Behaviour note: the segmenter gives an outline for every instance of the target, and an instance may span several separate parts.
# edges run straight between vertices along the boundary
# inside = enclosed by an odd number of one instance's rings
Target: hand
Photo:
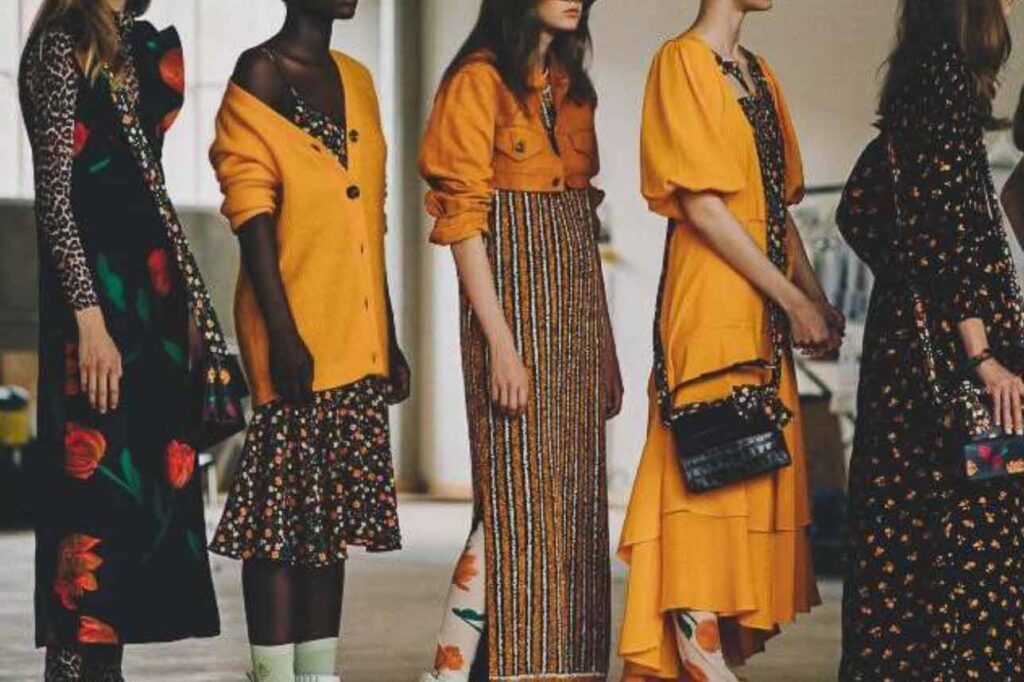
[[[605,419],[610,420],[619,415],[623,406],[624,388],[617,353],[614,342],[606,342],[602,359],[604,388],[606,397],[605,412]]]
[[[1011,372],[996,360],[992,358],[979,365],[976,371],[992,401],[992,412],[996,426],[1001,426],[1006,434],[1024,435],[1024,424],[1022,418],[1022,394],[1024,394],[1024,381],[1019,377]]]
[[[829,325],[839,336],[840,340],[845,337],[847,321],[844,315],[834,306],[826,300],[822,300],[823,311],[826,321]]]
[[[79,340],[78,349],[79,355],[80,383],[87,396],[92,408],[102,414],[119,409],[121,381],[123,375],[122,358],[120,352],[107,330],[101,309],[96,306],[76,312]]]
[[[791,325],[791,332],[794,346],[810,357],[815,358],[828,354],[833,346],[838,347],[836,332],[829,326],[823,308],[805,296],[801,295],[796,302],[785,309]]]
[[[411,393],[411,370],[402,350],[396,345],[390,349],[390,364],[391,404],[398,404],[408,399]]]
[[[497,405],[510,417],[520,416],[526,410],[529,400],[529,374],[515,346],[510,342],[492,344],[490,350],[491,378],[491,400]]]
[[[293,329],[272,333],[270,340],[270,369],[273,385],[280,398],[288,405],[298,406],[310,403],[313,398],[314,361],[312,356],[297,330]]]

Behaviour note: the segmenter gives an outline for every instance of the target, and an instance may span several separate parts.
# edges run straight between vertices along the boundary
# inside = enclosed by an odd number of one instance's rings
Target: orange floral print
[[[102,433],[96,430],[85,428],[70,422],[66,427],[65,442],[65,471],[69,476],[84,481],[92,477],[106,453],[107,445],[106,440]]]
[[[165,469],[167,480],[174,489],[179,490],[185,487],[192,478],[196,464],[196,451],[189,445],[173,439],[167,446],[165,454]]]
[[[465,592],[469,592],[469,584],[471,580],[479,574],[476,555],[466,550],[461,556],[455,568],[452,581],[454,586]]]
[[[438,645],[434,668],[436,672],[441,672],[446,670],[453,671],[462,671],[465,664],[464,658],[458,646],[444,646]]]
[[[720,637],[718,623],[716,619],[708,619],[700,622],[697,626],[695,636],[696,644],[704,651],[708,653],[716,653],[720,651],[721,647]]]
[[[115,630],[108,624],[95,618],[88,616],[81,616],[79,620],[78,641],[83,644],[119,644],[119,637]]]
[[[77,611],[78,601],[85,592],[92,592],[98,590],[98,583],[94,572],[103,564],[103,560],[93,551],[101,541],[97,538],[83,534],[73,534],[62,540],[58,547],[58,562],[53,591],[58,595],[64,608]]]
[[[685,682],[709,682],[709,679],[707,675],[699,666],[688,660],[683,661],[684,678]]]

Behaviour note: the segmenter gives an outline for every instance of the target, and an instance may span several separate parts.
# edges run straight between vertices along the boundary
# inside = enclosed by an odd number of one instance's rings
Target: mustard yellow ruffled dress
[[[628,590],[619,653],[625,660],[627,682],[688,679],[682,670],[668,613],[675,610],[711,611],[722,616],[723,647],[733,658],[753,655],[784,624],[818,603],[807,532],[810,513],[798,397],[792,365],[787,361],[779,393],[795,417],[784,433],[794,464],[774,474],[697,496],[687,491],[675,457],[673,436],[659,421],[656,398],[650,397],[648,434],[620,542],[619,555],[629,566]],[[670,386],[687,385],[676,394],[677,405],[725,398],[735,386],[768,381],[760,370],[733,371],[702,381],[707,373],[754,359],[771,360],[763,297],[749,282],[716,254],[686,223],[679,200],[681,191],[718,193],[761,248],[766,248],[766,201],[754,134],[732,84],[726,79],[711,48],[693,32],[668,42],[656,56],[649,77],[643,115],[642,146],[642,186],[652,210],[675,222],[668,261],[662,324]],[[803,198],[802,162],[793,126],[778,84],[767,64],[758,60],[775,100],[782,135],[786,199],[791,205]]]

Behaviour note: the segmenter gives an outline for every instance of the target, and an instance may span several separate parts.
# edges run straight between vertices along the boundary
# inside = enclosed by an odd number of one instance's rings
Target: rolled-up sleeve
[[[281,181],[279,168],[256,122],[247,116],[244,98],[251,96],[232,83],[219,112],[216,124],[216,137],[210,151],[210,158],[224,197],[221,211],[236,232],[252,219],[264,213],[275,214],[278,206]]]
[[[442,86],[435,101],[421,150],[420,171],[430,188],[426,198],[426,210],[436,219],[429,239],[435,244],[450,245],[487,232],[493,196],[493,161],[495,134],[497,74],[489,64],[475,62],[466,65]]]

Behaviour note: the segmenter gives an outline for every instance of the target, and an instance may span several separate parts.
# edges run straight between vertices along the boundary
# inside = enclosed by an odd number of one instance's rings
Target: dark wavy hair
[[[977,107],[989,127],[1005,127],[1005,121],[993,117],[993,103],[999,84],[999,74],[1009,59],[1012,49],[1012,39],[1003,9],[1001,0],[901,0],[896,46],[887,60],[887,73],[880,100],[879,115],[884,116],[900,89],[911,75],[915,64],[923,52],[933,47],[937,41],[944,40],[959,46],[973,80]]]
[[[536,16],[535,7],[542,0],[483,0],[478,20],[472,31],[445,72],[444,80],[448,80],[466,63],[483,51],[493,55],[494,63],[505,85],[524,103],[531,91],[530,76],[532,59],[537,49],[543,26]],[[549,52],[570,77],[569,99],[580,104],[597,102],[597,94],[586,68],[592,45],[589,23],[590,10],[594,0],[584,0],[582,18],[578,29],[572,33],[562,33],[556,36]]]

